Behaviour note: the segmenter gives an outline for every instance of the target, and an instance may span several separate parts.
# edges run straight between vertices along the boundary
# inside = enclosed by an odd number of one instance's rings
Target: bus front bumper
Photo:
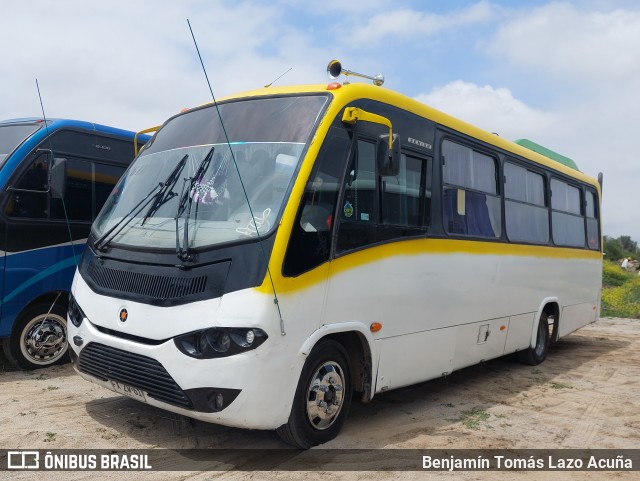
[[[269,349],[265,344],[256,350],[230,357],[211,359],[193,359],[180,352],[172,340],[156,345],[145,344],[107,334],[97,328],[86,318],[78,328],[69,322],[70,354],[74,368],[83,378],[115,392],[163,409],[207,422],[242,428],[261,429],[275,429],[287,422],[291,407],[291,401],[296,386],[289,381],[297,376],[282,376],[282,372],[291,372],[291,365],[285,371],[278,361],[282,356],[267,361],[266,354]]]

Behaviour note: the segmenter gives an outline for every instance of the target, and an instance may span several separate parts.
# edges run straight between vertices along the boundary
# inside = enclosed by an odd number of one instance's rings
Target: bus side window
[[[48,183],[49,161],[49,154],[40,152],[33,159],[27,170],[24,172],[15,185],[12,190],[5,208],[5,213],[10,217],[19,217],[37,219],[44,219],[48,217]]]
[[[598,224],[597,197],[595,192],[587,190],[586,195],[586,209],[587,239],[589,249],[600,250],[600,240]]]
[[[50,200],[51,204],[51,219],[81,221],[91,222],[92,218],[93,200],[92,202],[93,190],[93,162],[71,158],[66,158],[66,175],[64,181],[63,196],[52,196]]]
[[[309,177],[293,227],[283,265],[283,275],[288,276],[297,276],[314,268],[329,260],[336,202],[339,190],[339,184],[349,152],[351,141],[345,129],[333,127],[330,131],[325,140]]]
[[[450,234],[459,234],[480,237],[500,238],[501,234],[501,202],[497,188],[496,162],[494,158],[483,154],[463,145],[446,140],[442,143],[442,150],[444,159],[443,176],[443,216],[445,231]]]
[[[582,215],[581,202],[581,190],[577,187],[552,177],[550,184],[551,188],[552,226],[552,237],[555,245],[571,247],[585,247],[585,230],[584,219]]]

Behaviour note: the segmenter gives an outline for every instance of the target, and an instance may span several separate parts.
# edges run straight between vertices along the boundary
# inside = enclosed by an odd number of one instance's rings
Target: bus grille
[[[97,343],[90,343],[81,351],[78,362],[78,368],[80,372],[93,376],[105,381],[115,381],[144,390],[152,398],[173,405],[187,409],[193,409],[193,404],[189,398],[160,363],[152,358],[132,353]]]
[[[156,299],[176,299],[199,294],[206,291],[207,275],[195,277],[181,277],[157,275],[105,267],[96,262],[91,262],[88,267],[88,274],[100,287],[114,291],[123,292]]]

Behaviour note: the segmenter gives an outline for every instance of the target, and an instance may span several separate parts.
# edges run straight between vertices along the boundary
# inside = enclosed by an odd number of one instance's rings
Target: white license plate
[[[110,381],[113,389],[117,392],[141,401],[146,403],[146,397],[144,393],[141,389],[134,387],[115,381]]]

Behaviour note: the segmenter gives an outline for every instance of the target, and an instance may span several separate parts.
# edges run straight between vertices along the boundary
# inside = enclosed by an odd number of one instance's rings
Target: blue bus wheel
[[[14,365],[26,369],[35,369],[49,366],[66,361],[68,347],[66,311],[62,306],[56,304],[52,307],[47,303],[38,303],[26,309],[18,318],[10,338],[4,340],[3,348],[6,356]]]

